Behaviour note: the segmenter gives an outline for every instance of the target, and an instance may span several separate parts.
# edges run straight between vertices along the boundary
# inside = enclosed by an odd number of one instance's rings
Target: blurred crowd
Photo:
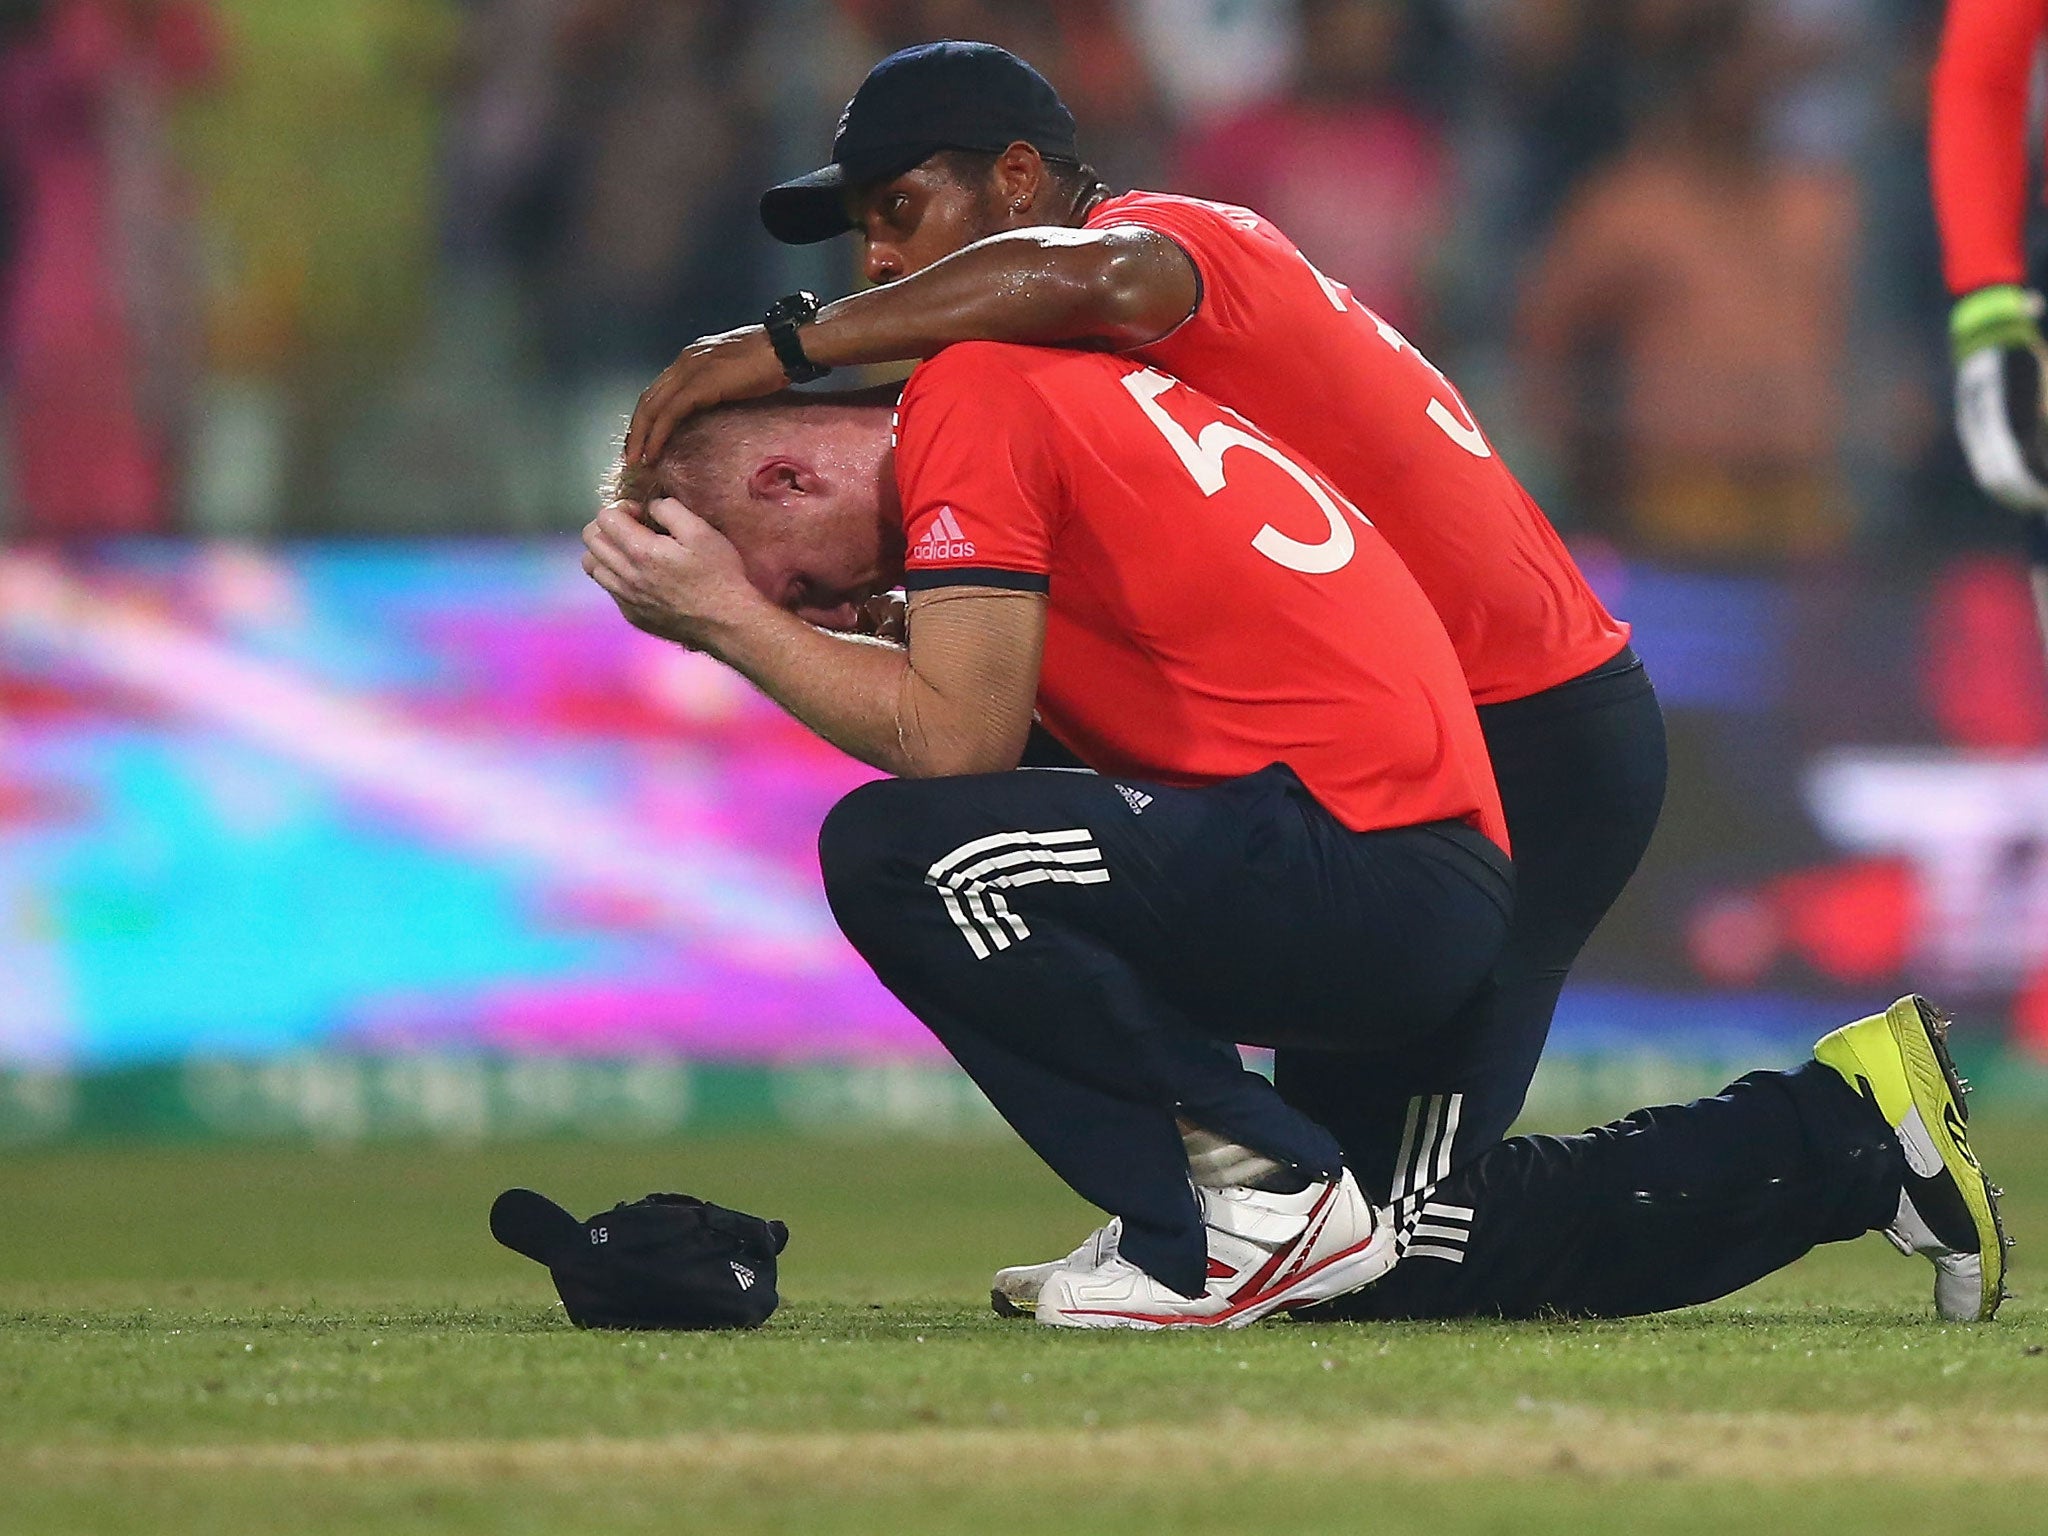
[[[839,108],[877,56],[940,35],[996,40],[1038,63],[1076,110],[1087,156],[1111,185],[1175,189],[1258,207],[1449,371],[1562,528],[1636,553],[1740,570],[1973,542],[2005,532],[1969,491],[1948,429],[1942,299],[1924,168],[1924,85],[1940,14],[1937,0],[0,0],[0,389],[4,389],[4,529],[16,537],[142,531],[248,534],[544,531],[580,522],[623,413],[645,381],[694,335],[755,319],[769,298],[801,284],[836,294],[853,283],[849,246],[775,248],[751,211],[762,185],[823,160]]]

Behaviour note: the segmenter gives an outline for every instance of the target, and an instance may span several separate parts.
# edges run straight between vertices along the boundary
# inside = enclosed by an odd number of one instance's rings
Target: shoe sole
[[[1021,1302],[999,1289],[992,1288],[990,1292],[990,1307],[996,1316],[1004,1318],[1016,1318],[1034,1316],[1036,1309],[1035,1299],[1027,1303]]]
[[[1037,1288],[1028,1296],[1022,1296],[1006,1291],[998,1284],[990,1288],[990,1303],[992,1312],[1000,1318],[1017,1318],[1034,1316],[1037,1305]],[[1015,1266],[996,1272],[998,1281],[1003,1274],[1016,1272],[1029,1273],[1034,1270],[1044,1271],[1039,1280],[1039,1287],[1059,1263],[1030,1266]],[[1076,1254],[1089,1252],[1085,1243],[1081,1248],[1075,1250]],[[1102,1251],[1098,1242],[1095,1252],[1098,1258]],[[1099,1229],[1095,1237],[1099,1239],[1104,1229]],[[1068,1262],[1076,1256],[1070,1253]]]
[[[1982,1268],[1982,1293],[1978,1321],[1990,1321],[2009,1294],[2005,1286],[2007,1239],[1997,1201],[1998,1191],[1985,1178],[1968,1138],[1966,1088],[1946,1044],[1950,1017],[1925,997],[1914,995],[1911,1021],[1896,1007],[1886,1012],[1888,1027],[1902,1057],[1911,1094],[1925,1124],[1972,1217],[1979,1237]]]
[[[1156,1330],[1191,1327],[1243,1328],[1281,1310],[1291,1310],[1346,1295],[1376,1281],[1393,1268],[1398,1256],[1392,1226],[1379,1223],[1372,1237],[1297,1274],[1282,1287],[1243,1304],[1209,1316],[1145,1313],[1116,1308],[1083,1308],[1068,1312],[1053,1312],[1060,1325],[1074,1328]]]

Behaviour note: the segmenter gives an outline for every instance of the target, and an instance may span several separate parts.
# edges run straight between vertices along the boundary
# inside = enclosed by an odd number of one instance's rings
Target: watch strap
[[[831,370],[812,361],[804,351],[799,333],[799,327],[815,319],[821,304],[816,295],[806,290],[778,298],[764,316],[764,324],[772,347],[789,381],[793,384],[801,384],[826,376]]]

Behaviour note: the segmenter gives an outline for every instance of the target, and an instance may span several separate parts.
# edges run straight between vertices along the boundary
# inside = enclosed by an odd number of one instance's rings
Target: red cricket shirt
[[[1989,284],[2026,282],[2023,241],[2027,192],[2027,127],[2029,88],[2037,46],[2048,23],[2048,0],[1950,0],[1931,86],[1930,165],[1945,279],[1952,294],[1959,296]]]
[[[1168,336],[1128,354],[1184,380],[1307,456],[1378,527],[1422,587],[1451,637],[1475,703],[1486,704],[1521,698],[1576,677],[1615,656],[1630,632],[1603,609],[1540,509],[1494,452],[1455,389],[1398,331],[1321,273],[1275,226],[1249,210],[1167,194],[1134,192],[1103,202],[1086,219],[1090,227],[1135,225],[1161,232],[1187,252],[1199,274],[1200,294],[1195,312]]]
[[[1456,655],[1429,601],[1374,527],[1324,479],[1236,415],[1169,376],[1112,354],[970,342],[952,346],[914,371],[897,415],[895,470],[907,543],[907,588],[982,585],[1047,592],[1047,631],[1036,707],[1045,726],[1084,761],[1106,773],[1195,787],[1287,762],[1326,809],[1355,831],[1461,819],[1507,848],[1505,825],[1478,721]]]

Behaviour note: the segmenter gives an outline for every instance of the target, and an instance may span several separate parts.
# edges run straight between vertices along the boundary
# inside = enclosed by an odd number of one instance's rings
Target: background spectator
[[[375,529],[377,507],[407,498],[416,462],[395,459],[360,430],[364,418],[397,398],[435,308],[436,140],[450,87],[459,18],[450,0],[289,0],[220,0],[231,55],[215,89],[184,112],[181,141],[200,194],[210,375],[194,444],[193,507],[200,529],[226,531]],[[379,481],[377,492],[348,505],[347,484]]]
[[[1257,206],[1449,369],[1565,528],[1599,528],[1628,550],[1751,564],[1840,548],[2003,540],[2010,530],[1966,491],[1950,434],[1919,120],[1935,0],[1159,0],[218,0],[195,0],[7,0],[0,4],[0,238],[15,527],[38,531],[170,528],[186,502],[196,531],[486,532],[574,526],[633,394],[684,340],[750,318],[791,287],[841,292],[855,280],[847,246],[774,247],[751,213],[762,184],[815,164],[841,103],[882,52],[944,34],[994,39],[1035,59],[1078,111],[1084,152],[1112,184],[1166,186]]]
[[[1450,163],[1443,135],[1404,81],[1415,78],[1421,38],[1416,10],[1401,0],[1305,0],[1301,8],[1302,48],[1293,78],[1281,94],[1194,132],[1178,149],[1175,188],[1255,208],[1288,232],[1310,258],[1426,346],[1430,328],[1429,266],[1448,217]]]
[[[1205,118],[1230,114],[1283,91],[1295,71],[1301,50],[1297,0],[1127,0],[1126,9],[1169,109],[1180,120],[1199,125]]]
[[[215,38],[208,10],[188,0],[16,0],[0,19],[0,124],[8,173],[9,257],[0,347],[4,347],[16,524],[34,535],[152,532],[168,528],[192,361],[192,277],[181,182],[167,138],[171,99],[206,78],[215,60]]]
[[[1726,4],[1690,16],[1665,57],[1669,104],[1644,116],[1618,157],[1592,173],[1569,198],[1524,296],[1520,319],[1530,411],[1566,461],[1582,506],[1614,498],[1615,526],[1638,548],[1659,553],[1737,560],[1822,552],[1842,543],[1852,516],[1839,471],[1851,264],[1857,228],[1857,189],[1844,172],[1775,155],[1766,143],[1767,107],[1783,76],[1772,28],[1748,8]],[[1612,394],[1602,394],[1590,363],[1608,362]]]

